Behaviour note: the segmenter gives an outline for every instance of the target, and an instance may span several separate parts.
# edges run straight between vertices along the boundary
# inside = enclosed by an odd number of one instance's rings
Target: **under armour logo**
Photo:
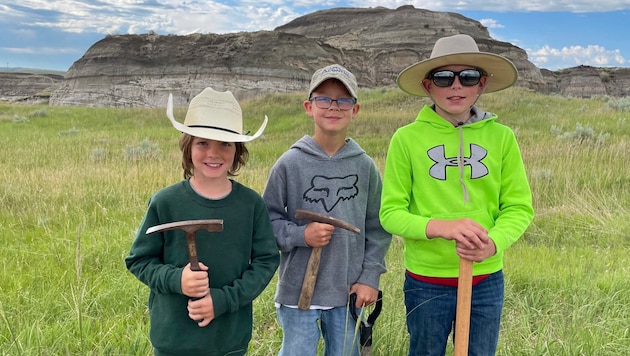
[[[349,175],[344,177],[334,177],[314,176],[311,182],[311,186],[308,190],[304,192],[303,197],[305,201],[314,203],[318,201],[322,203],[326,212],[330,212],[342,200],[348,200],[357,196],[358,192],[358,188],[356,184],[358,181],[358,175]]]
[[[432,165],[429,172],[431,177],[441,180],[446,180],[446,168],[450,166],[453,167],[457,167],[457,157],[446,158],[445,153],[444,144],[428,150],[428,156],[436,163]],[[471,166],[471,179],[480,178],[488,174],[488,170],[484,163],[480,162],[487,156],[487,150],[480,146],[475,144],[470,144],[470,157],[463,157],[463,166]]]

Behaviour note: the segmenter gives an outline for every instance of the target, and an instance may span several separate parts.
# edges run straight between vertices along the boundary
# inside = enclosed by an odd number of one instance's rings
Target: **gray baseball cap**
[[[309,96],[310,97],[312,93],[320,84],[329,79],[336,79],[342,82],[345,86],[352,97],[357,98],[358,87],[355,76],[352,73],[342,66],[337,64],[334,64],[317,70],[313,75],[310,83]]]

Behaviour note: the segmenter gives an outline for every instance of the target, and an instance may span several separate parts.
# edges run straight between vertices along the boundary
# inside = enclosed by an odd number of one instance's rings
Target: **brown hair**
[[[185,133],[183,133],[179,141],[179,147],[182,153],[182,161],[183,175],[185,179],[192,177],[193,173],[193,167],[191,150],[193,139],[196,137]],[[236,176],[241,167],[245,165],[249,156],[248,150],[243,142],[235,142],[236,150],[234,160],[232,166],[228,171],[228,176],[232,177]]]

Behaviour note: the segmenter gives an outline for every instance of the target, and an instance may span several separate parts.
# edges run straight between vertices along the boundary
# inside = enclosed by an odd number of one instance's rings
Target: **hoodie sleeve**
[[[263,198],[265,202],[279,249],[283,252],[289,251],[296,247],[307,247],[304,237],[305,226],[299,226],[289,217],[287,209],[287,187],[291,185],[286,184],[287,176],[287,167],[283,163],[282,157],[271,169],[267,183],[263,193]]]
[[[497,254],[503,252],[521,237],[533,219],[534,213],[532,202],[532,196],[520,150],[516,138],[511,130],[511,134],[506,142],[506,146],[504,150],[506,153],[503,158],[503,167],[507,167],[502,172],[500,200],[499,201],[499,214],[494,226],[488,233],[495,243],[497,250]]]
[[[390,245],[392,239],[392,235],[385,231],[380,222],[379,216],[382,187],[382,181],[378,170],[374,164],[373,164],[370,170],[370,187],[368,195],[368,201],[365,222],[365,252],[362,272],[357,282],[368,285],[379,290],[379,282],[381,274],[386,273],[385,257]]]
[[[413,140],[418,139],[404,134],[399,129],[392,137],[387,153],[387,157],[384,171],[380,218],[382,225],[389,233],[409,239],[427,240],[426,226],[431,218],[409,210],[412,203],[413,179],[414,175],[412,161],[410,154],[407,148],[416,146]]]

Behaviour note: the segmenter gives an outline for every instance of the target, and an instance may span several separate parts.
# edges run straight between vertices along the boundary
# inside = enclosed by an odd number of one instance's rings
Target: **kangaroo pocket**
[[[456,253],[456,246],[455,241],[442,238],[433,238],[425,240],[406,240],[404,253],[405,259],[405,267],[413,273],[426,276],[439,277],[457,277],[459,268],[459,258]],[[479,210],[472,211],[442,214],[431,216],[435,219],[454,220],[468,218],[478,223],[486,229],[492,228],[494,223],[494,219],[487,211]]]
[[[495,218],[486,210],[479,209],[475,210],[454,213],[452,212],[445,213],[432,216],[434,219],[453,220],[468,218],[476,222],[488,230],[494,226],[494,222]]]

